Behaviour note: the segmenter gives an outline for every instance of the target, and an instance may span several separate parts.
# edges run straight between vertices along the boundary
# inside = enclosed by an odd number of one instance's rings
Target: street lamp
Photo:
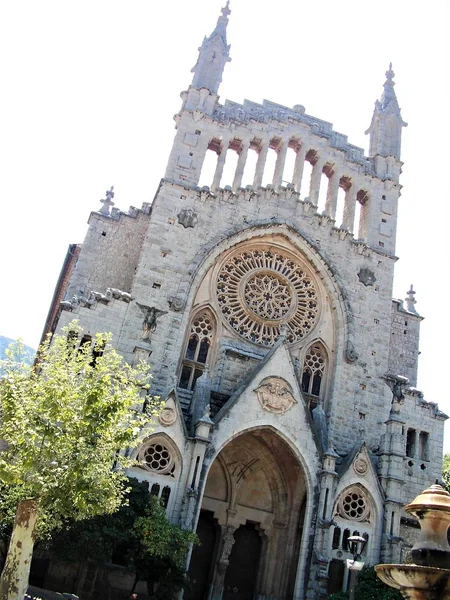
[[[350,570],[349,593],[349,600],[354,600],[354,595],[356,580],[356,572],[362,570],[365,563],[359,560],[361,553],[366,541],[364,537],[357,535],[349,536],[347,540],[351,554],[353,555],[353,559],[346,559],[347,568]]]

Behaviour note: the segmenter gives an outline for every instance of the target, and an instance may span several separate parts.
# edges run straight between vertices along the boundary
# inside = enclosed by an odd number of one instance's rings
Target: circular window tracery
[[[175,460],[169,448],[159,441],[156,442],[145,447],[141,455],[141,459],[148,470],[161,475],[173,475],[175,468]]]
[[[367,521],[370,513],[369,505],[366,498],[360,490],[356,488],[352,488],[344,493],[341,497],[338,504],[338,512],[340,516],[349,520],[358,521]]]
[[[305,337],[313,328],[317,320],[319,311],[318,294],[311,277],[296,259],[279,251],[257,248],[236,253],[228,259],[219,271],[217,283],[217,300],[222,313],[229,324],[239,335],[257,344],[270,346],[279,338],[281,325],[287,324],[287,340],[292,343]]]

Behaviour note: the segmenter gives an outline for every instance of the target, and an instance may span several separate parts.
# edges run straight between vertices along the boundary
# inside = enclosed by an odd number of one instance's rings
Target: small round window
[[[341,497],[338,504],[338,512],[340,516],[349,520],[358,521],[365,521],[369,520],[369,506],[367,500],[360,490],[356,488],[349,489]]]
[[[145,467],[151,471],[163,475],[173,475],[175,468],[175,462],[171,451],[162,443],[158,441],[147,446],[143,451],[141,457]]]

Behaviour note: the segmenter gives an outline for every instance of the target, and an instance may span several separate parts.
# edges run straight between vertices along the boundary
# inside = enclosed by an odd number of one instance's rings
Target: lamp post
[[[348,542],[351,554],[353,555],[353,559],[346,559],[347,567],[350,571],[349,592],[349,600],[354,600],[354,595],[356,580],[356,572],[362,570],[365,562],[359,561],[360,557],[364,544],[365,546],[366,540],[361,536],[358,535],[348,536]]]

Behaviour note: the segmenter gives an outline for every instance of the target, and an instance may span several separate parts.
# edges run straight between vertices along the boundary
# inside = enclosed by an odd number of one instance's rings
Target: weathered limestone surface
[[[405,303],[392,299],[399,180],[402,119],[393,87],[393,72],[390,66],[369,130],[369,157],[325,121],[308,115],[301,105],[290,108],[269,102],[219,103],[217,93],[229,52],[226,35],[229,9],[225,7],[214,31],[201,45],[192,84],[182,95],[182,107],[176,118],[177,129],[167,168],[152,205],[122,213],[113,207],[108,194],[101,211],[91,214],[89,227],[61,309],[59,329],[76,316],[87,334],[111,330],[116,347],[128,361],[147,360],[153,368],[153,392],[167,400],[165,411],[137,455],[142,462],[131,474],[149,481],[155,494],[166,504],[170,518],[184,527],[215,532],[208,563],[201,563],[194,549],[191,563],[199,597],[221,598],[226,587],[246,586],[260,598],[322,598],[345,585],[344,560],[350,556],[346,537],[355,530],[366,536],[365,562],[398,561],[408,549],[411,525],[400,508],[440,475],[445,415],[416,388],[420,321],[411,287]],[[254,545],[254,579],[238,582],[234,565],[241,560],[241,535]],[[251,186],[242,187],[243,175],[252,151],[256,157]],[[277,153],[271,183],[262,187],[269,152]],[[216,162],[210,174],[201,172],[208,152]],[[236,169],[226,175],[233,153],[237,154]],[[295,158],[290,172],[287,166],[289,153]],[[311,175],[307,181],[305,167],[311,165]],[[209,185],[198,186],[206,176]]]

